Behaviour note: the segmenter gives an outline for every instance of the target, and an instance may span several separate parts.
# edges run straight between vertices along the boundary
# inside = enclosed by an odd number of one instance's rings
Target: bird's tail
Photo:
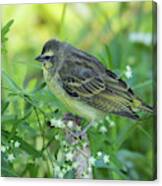
[[[153,107],[150,106],[142,102],[140,108],[142,110],[146,112],[148,112],[153,113],[153,109],[154,111]]]

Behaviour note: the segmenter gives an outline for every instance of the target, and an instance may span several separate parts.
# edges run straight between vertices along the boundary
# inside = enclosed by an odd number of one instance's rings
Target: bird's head
[[[44,67],[49,68],[53,67],[53,65],[54,67],[58,59],[59,50],[61,43],[60,41],[53,39],[48,41],[44,44],[42,51],[40,55],[35,58],[35,60],[36,60],[42,63]]]

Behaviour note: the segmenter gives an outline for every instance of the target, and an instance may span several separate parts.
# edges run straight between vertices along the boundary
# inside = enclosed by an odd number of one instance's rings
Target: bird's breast
[[[76,114],[82,117],[84,117],[88,119],[89,120],[95,120],[101,117],[101,113],[97,110],[88,105],[80,100],[78,100],[68,95],[61,85],[60,78],[58,74],[51,76],[45,68],[43,71],[45,80],[47,83],[49,88],[52,92],[57,98],[58,100],[62,102],[68,111]]]

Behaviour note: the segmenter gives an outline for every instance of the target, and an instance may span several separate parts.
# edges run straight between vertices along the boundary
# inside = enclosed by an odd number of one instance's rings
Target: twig
[[[84,174],[86,173],[86,178],[90,179],[91,177],[92,179],[92,171],[89,171],[89,162],[90,154],[89,141],[86,133],[84,133],[81,137],[83,138],[87,145],[85,146],[83,145],[82,147],[78,148],[75,149],[74,154],[73,162],[77,163],[78,165],[76,169],[75,170],[75,178],[77,179],[84,178]],[[72,131],[67,128],[66,129],[65,139],[69,142],[67,143],[72,144],[70,145],[76,144],[76,140],[80,140],[82,139],[76,138],[75,138],[72,132]],[[73,127],[77,127],[77,124],[75,123],[74,122],[75,126]]]
[[[45,144],[45,138],[44,129],[42,127],[41,120],[40,122],[39,116],[37,110],[37,108],[35,107],[33,107],[34,111],[36,115],[39,126],[42,136],[43,140],[43,145],[42,150],[44,148]]]

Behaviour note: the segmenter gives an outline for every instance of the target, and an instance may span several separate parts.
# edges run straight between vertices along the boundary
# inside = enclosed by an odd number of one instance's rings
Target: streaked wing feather
[[[77,77],[77,80],[76,77],[73,77],[73,82],[71,82],[70,83],[69,78],[67,75],[64,79],[63,83],[64,87],[65,87],[72,91],[72,92],[76,92],[79,96],[80,98],[93,97],[95,95],[97,95],[102,92],[101,91],[105,90],[105,88],[104,83],[101,83],[101,81],[98,81],[98,77],[88,78],[90,79],[82,80],[80,78],[80,82]]]
[[[95,108],[100,110],[104,112],[108,112],[115,113],[121,115],[126,115],[128,112],[128,117],[132,115],[133,118],[134,114],[130,107],[131,99],[134,95],[131,89],[128,88],[127,84],[123,81],[114,73],[109,70],[107,70],[101,65],[96,66],[97,62],[93,63],[93,60],[89,61],[89,55],[86,60],[86,56],[81,62],[80,60],[75,58],[65,60],[63,67],[60,70],[61,81],[65,90],[70,96],[75,97],[80,100],[85,102]]]
[[[129,88],[127,84],[125,83],[127,82],[125,82],[114,73],[111,71],[107,69],[106,68],[106,73],[105,78],[107,86],[107,88],[112,90],[113,91],[117,93],[119,93],[124,96],[128,98],[133,97],[134,97],[134,94],[131,88]]]

